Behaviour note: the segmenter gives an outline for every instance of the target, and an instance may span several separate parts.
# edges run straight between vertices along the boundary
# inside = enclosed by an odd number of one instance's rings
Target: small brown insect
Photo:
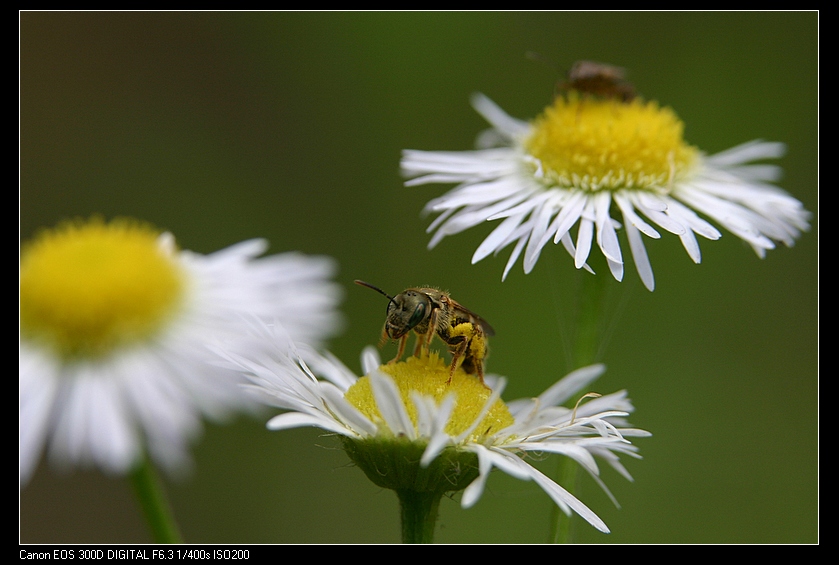
[[[636,95],[635,87],[626,78],[626,73],[623,68],[601,63],[589,61],[576,61],[567,74],[567,80],[559,84],[560,90],[575,90],[581,93],[606,98],[614,98],[627,102],[632,100]]]
[[[451,298],[448,293],[437,289],[424,287],[408,289],[392,297],[376,286],[356,279],[356,284],[370,288],[389,298],[381,342],[391,339],[400,341],[397,356],[389,363],[394,363],[402,357],[411,329],[418,335],[414,355],[418,356],[427,349],[435,333],[446,343],[452,355],[449,383],[459,361],[463,357],[461,366],[467,374],[476,374],[483,384],[483,362],[487,354],[486,337],[494,335],[494,330],[486,321]]]

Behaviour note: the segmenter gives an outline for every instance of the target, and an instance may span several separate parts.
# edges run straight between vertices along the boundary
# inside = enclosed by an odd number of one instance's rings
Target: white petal
[[[590,252],[592,240],[593,228],[593,203],[589,199],[586,204],[585,211],[581,217],[579,222],[577,238],[575,260],[575,268],[580,269],[586,261]]]
[[[522,135],[530,130],[530,125],[526,122],[511,117],[496,104],[486,96],[480,93],[474,93],[471,98],[471,102],[476,111],[480,114],[495,128],[511,137]]]
[[[580,501],[560,486],[533,467],[522,461],[521,465],[526,466],[534,481],[563,509],[569,507],[598,530],[605,533],[611,532],[604,522],[592,511]]]
[[[432,208],[433,212],[451,208],[458,208],[464,206],[473,206],[500,201],[516,195],[522,191],[520,185],[505,177],[494,179],[461,186],[436,200],[436,204]],[[528,196],[525,191],[524,197]]]
[[[517,259],[525,245],[527,241],[527,237],[522,237],[518,241],[505,266],[502,276],[502,281],[504,281],[511,268]]]
[[[472,257],[472,263],[474,264],[491,254],[496,252],[502,248],[501,244],[519,225],[523,216],[511,216],[502,221],[478,247]]]
[[[461,500],[461,504],[463,508],[470,508],[476,503],[482,494],[488,477],[492,467],[491,459],[488,455],[488,450],[481,445],[475,444],[470,446],[470,450],[474,451],[478,455],[479,475],[464,491]]]
[[[426,467],[440,454],[445,447],[452,443],[452,438],[445,431],[445,427],[455,406],[456,400],[454,395],[447,395],[441,404],[435,408],[431,432],[428,443],[420,461],[421,466]]]
[[[237,243],[215,252],[209,255],[215,262],[222,263],[230,262],[239,263],[245,258],[253,258],[258,256],[265,252],[268,248],[268,240],[260,238],[256,238]]]
[[[634,211],[633,205],[624,192],[625,191],[621,191],[614,194],[614,199],[622,213],[625,225],[630,224],[649,237],[654,239],[658,239],[662,236],[654,228],[640,218]]]
[[[440,224],[443,224],[449,217],[455,213],[455,209],[451,209],[445,211],[437,217],[427,229],[427,233],[437,230],[432,237],[428,244],[428,248],[432,249],[447,235],[452,235],[444,230],[439,229]]]
[[[493,178],[510,171],[517,161],[517,152],[509,148],[498,148],[473,151],[434,151],[404,150],[402,154],[401,166],[404,173],[410,176],[420,175],[428,173],[432,175],[440,173],[455,175],[461,181],[469,179]],[[412,184],[424,184],[415,179]]]
[[[572,240],[571,239],[570,235],[566,232],[561,239],[563,246],[572,258],[576,256],[576,251]],[[583,265],[584,270],[588,271],[589,273],[594,274],[593,269],[587,264]]]
[[[712,225],[698,216],[695,212],[674,199],[669,199],[668,210],[668,214],[681,224],[687,226],[689,231],[695,232],[710,240],[715,240],[721,238],[721,233]]]
[[[300,351],[301,359],[301,363],[310,368],[313,379],[315,374],[334,384],[342,390],[345,391],[357,381],[357,376],[333,354],[327,351],[322,353],[306,346],[301,346]],[[362,363],[364,358],[362,353]]]
[[[524,216],[538,210],[554,196],[548,192],[541,191],[534,194],[531,197],[516,205],[492,215],[486,219],[491,220],[504,218],[512,216]]]
[[[135,431],[135,423],[128,415],[130,414],[115,382],[98,381],[90,393],[90,411],[87,424],[93,459],[107,470],[118,473],[126,472],[139,459],[139,439]]]
[[[606,368],[604,364],[594,364],[573,371],[556,383],[550,387],[538,397],[541,406],[557,406],[564,403],[570,399],[581,390],[585,388],[605,372]]]
[[[641,234],[634,224],[625,222],[625,227],[630,248],[637,271],[645,287],[652,292],[655,287],[654,277],[652,269]]]
[[[765,142],[761,140],[753,140],[705,158],[706,162],[716,167],[725,167],[744,163],[750,161],[765,159],[782,157],[786,152],[786,148],[785,144],[778,142]]]
[[[581,217],[588,201],[588,197],[581,191],[575,191],[565,203],[560,211],[557,215],[554,222],[555,226],[554,231],[554,243],[558,243],[568,232],[571,228]]]
[[[721,223],[725,228],[754,246],[766,249],[771,249],[775,247],[774,243],[767,237],[762,234],[754,225],[762,221],[758,215],[743,207],[716,197],[710,194],[697,191],[685,191],[684,194],[680,193],[679,197],[687,204]]]
[[[642,193],[628,193],[627,195],[636,208],[648,218],[655,223],[664,229],[676,235],[680,235],[687,231],[686,227],[666,213],[669,207],[670,199],[666,199],[659,197]]]
[[[374,372],[382,364],[380,356],[377,350],[370,346],[363,348],[361,362],[363,374],[368,375]]]
[[[616,262],[609,258],[606,258],[607,264],[612,275],[619,283],[622,279],[624,272],[624,267],[623,262]]]
[[[28,349],[25,345],[21,345],[19,383],[19,421],[20,485],[27,484],[38,464],[49,429],[50,412],[53,408],[58,387],[57,368],[52,365],[46,357]]]
[[[594,475],[599,475],[599,470],[594,458],[590,451],[584,447],[570,442],[565,443],[540,441],[541,442],[521,442],[515,444],[516,448],[528,451],[546,452],[564,455],[573,459],[589,472]]]
[[[542,249],[545,244],[550,237],[542,238],[546,233],[549,224],[552,211],[550,207],[545,205],[535,213],[535,217],[533,223],[533,227],[530,234],[523,261],[524,273],[530,273],[535,265]]]
[[[312,426],[347,436],[353,436],[350,430],[333,419],[326,417],[313,414],[305,414],[298,412],[289,412],[275,416],[268,421],[266,425],[268,429],[273,431]]]
[[[601,250],[606,258],[616,263],[623,263],[620,247],[610,214],[611,198],[609,192],[603,191],[595,196],[594,201],[594,208],[595,220],[597,227],[597,240]]]
[[[411,439],[416,439],[417,434],[416,429],[411,421],[396,384],[390,376],[378,370],[374,370],[369,377],[376,404],[386,424],[395,435],[403,435]]]
[[[492,464],[492,466],[513,477],[522,480],[530,480],[530,473],[526,470],[526,466],[521,465],[522,462],[519,455],[501,447],[493,447],[485,451],[486,456]]]
[[[329,409],[329,413],[322,412],[326,418],[337,419],[338,423],[352,431],[360,435],[373,436],[378,432],[378,426],[345,399],[344,392],[328,383],[321,383],[320,389],[323,400]]]

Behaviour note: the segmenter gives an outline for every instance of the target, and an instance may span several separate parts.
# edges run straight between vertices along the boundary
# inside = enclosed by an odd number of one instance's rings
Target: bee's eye
[[[408,322],[408,329],[412,329],[416,326],[424,319],[426,310],[426,303],[419,302],[416,307]]]

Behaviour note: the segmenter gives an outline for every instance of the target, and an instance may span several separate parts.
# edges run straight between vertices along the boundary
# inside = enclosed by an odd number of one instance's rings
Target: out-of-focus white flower
[[[135,220],[104,221],[97,219],[67,223],[41,234],[22,248],[20,275],[20,367],[19,380],[20,484],[28,482],[45,447],[54,463],[65,466],[92,465],[112,473],[127,473],[145,452],[166,469],[174,470],[188,463],[188,445],[201,429],[201,417],[218,419],[233,411],[257,406],[250,395],[243,393],[241,374],[217,366],[208,345],[224,340],[240,339],[244,317],[256,316],[288,326],[287,338],[318,344],[340,327],[341,319],[336,309],[341,290],[329,280],[336,268],[332,259],[293,253],[258,258],[268,247],[264,240],[245,241],[207,256],[176,249],[173,237]]]

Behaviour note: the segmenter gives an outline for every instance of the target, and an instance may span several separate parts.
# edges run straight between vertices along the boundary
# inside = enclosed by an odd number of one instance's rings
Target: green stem
[[[574,370],[591,364],[597,360],[598,352],[601,346],[602,334],[601,329],[605,324],[603,317],[605,310],[604,304],[608,281],[608,273],[600,273],[594,276],[584,272],[580,290],[580,305],[577,320],[577,327],[573,351]]]
[[[402,543],[432,543],[440,501],[443,493],[425,492],[420,492],[412,490],[402,489],[396,491],[400,502],[402,523]]]
[[[567,515],[561,511],[558,506],[554,505],[551,517],[551,538],[550,542],[560,544],[573,543],[576,526],[578,520],[575,514]],[[579,466],[575,461],[568,457],[563,457],[559,459],[557,474],[557,482],[575,496],[579,496],[580,486]]]
[[[572,368],[576,369],[595,363],[601,345],[605,294],[608,282],[608,272],[595,275],[582,273],[579,301],[572,353]],[[574,514],[566,515],[555,504],[552,508],[550,524],[550,543],[574,543],[574,522],[579,519]],[[560,457],[556,473],[557,482],[571,494],[577,496],[580,490],[579,465],[569,457]]]
[[[143,512],[151,529],[153,538],[156,543],[182,543],[182,539],[162,487],[153,467],[146,456],[130,474],[132,484]]]

